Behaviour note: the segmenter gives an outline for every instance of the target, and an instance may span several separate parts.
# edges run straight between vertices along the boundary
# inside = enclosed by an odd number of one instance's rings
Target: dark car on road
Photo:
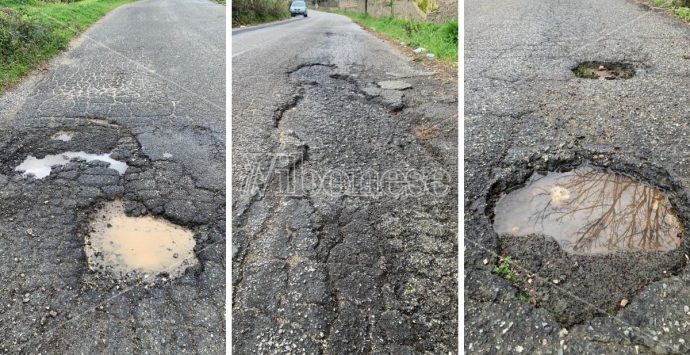
[[[307,17],[308,16],[307,11],[307,7],[305,1],[304,1],[296,0],[298,1],[293,1],[290,6],[290,12],[293,17],[297,15],[301,14],[305,17]]]

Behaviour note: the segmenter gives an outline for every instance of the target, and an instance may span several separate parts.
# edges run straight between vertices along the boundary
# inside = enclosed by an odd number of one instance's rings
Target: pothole
[[[572,70],[578,78],[606,80],[629,79],[635,75],[635,70],[632,64],[617,62],[607,62],[592,61],[581,63]]]
[[[140,217],[130,217],[125,214],[125,209],[122,201],[118,200],[108,203],[93,214],[90,224],[90,232],[86,241],[85,250],[90,268],[94,270],[103,271],[119,279],[129,280],[134,279],[142,279],[153,283],[156,279],[149,276],[162,275],[172,278],[178,277],[188,268],[198,264],[198,260],[194,252],[195,242],[192,231],[160,218],[148,216]]]
[[[116,170],[120,175],[124,174],[128,167],[126,163],[111,158],[111,154],[93,154],[80,151],[82,152],[66,152],[59,154],[51,155],[47,155],[43,158],[39,159],[30,155],[20,164],[13,170],[21,172],[26,176],[33,176],[38,179],[42,179],[50,175],[53,166],[65,165],[74,159],[87,161],[88,162],[97,160],[105,162],[109,164],[109,168]]]
[[[494,228],[497,234],[521,237],[535,234],[553,237],[564,251],[578,254],[606,254],[622,251],[639,251],[652,252],[673,250],[680,245],[684,229],[668,198],[661,190],[620,174],[588,166],[584,166],[564,173],[533,174],[526,185],[501,197],[495,206]]]

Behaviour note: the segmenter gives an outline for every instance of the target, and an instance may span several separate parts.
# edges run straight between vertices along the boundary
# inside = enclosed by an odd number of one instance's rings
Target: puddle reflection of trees
[[[622,175],[604,172],[589,168],[573,170],[556,178],[548,191],[542,188],[539,195],[546,195],[547,202],[534,218],[542,224],[557,222],[575,223],[582,226],[578,231],[574,242],[561,240],[563,247],[582,253],[602,253],[624,249],[648,251],[670,250],[678,246],[680,242],[681,226],[667,198],[658,189],[642,184]],[[566,190],[557,194],[563,199],[554,199],[553,191],[557,188]]]

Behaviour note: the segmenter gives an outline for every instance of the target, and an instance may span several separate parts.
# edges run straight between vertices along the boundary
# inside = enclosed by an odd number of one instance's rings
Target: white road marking
[[[232,59],[233,58],[247,52],[251,50],[252,49],[248,49],[241,51],[237,53],[235,53],[232,55]]]

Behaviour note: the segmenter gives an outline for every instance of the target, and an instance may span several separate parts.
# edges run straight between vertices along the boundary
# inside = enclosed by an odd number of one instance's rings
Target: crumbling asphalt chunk
[[[412,87],[412,85],[406,82],[399,80],[386,80],[388,81],[383,81],[377,82],[377,84],[381,89],[388,90],[404,90],[408,89]]]
[[[406,107],[403,91],[412,88],[412,85],[406,82],[398,80],[381,81],[376,83],[364,81],[355,74],[351,74],[340,72],[331,72],[338,68],[334,66],[306,66],[292,72],[291,75],[297,77],[303,85],[306,83],[315,83],[318,85],[330,85],[324,81],[326,77],[333,79],[340,80],[350,84],[355,87],[351,91],[358,93],[366,99],[371,100],[380,104],[387,108],[392,112],[396,113],[402,110]],[[324,70],[314,70],[314,69],[326,68]],[[305,89],[301,85],[300,90]]]
[[[279,127],[280,121],[285,113],[287,111],[296,107],[299,102],[303,97],[303,89],[299,88],[297,93],[292,96],[288,101],[279,107],[274,111],[273,118],[275,128]]]
[[[313,62],[309,63],[303,63],[288,71],[287,74],[290,75],[305,68],[318,67],[336,68],[337,66],[334,64],[328,64],[317,62]]]
[[[256,352],[323,353],[448,353],[453,351],[457,336],[457,312],[453,311],[457,300],[457,238],[457,207],[453,193],[421,199],[407,196],[368,195],[350,191],[333,179],[325,189],[307,178],[299,180],[304,172],[326,175],[337,170],[358,177],[368,168],[375,172],[399,169],[441,168],[425,148],[416,143],[411,128],[418,115],[393,115],[391,106],[403,107],[404,93],[414,95],[412,88],[400,90],[378,88],[375,80],[362,78],[359,72],[344,72],[335,66],[313,64],[300,66],[289,73],[289,82],[304,95],[294,108],[283,111],[279,127],[270,134],[274,144],[270,153],[295,157],[278,166],[289,170],[299,184],[297,191],[283,191],[278,178],[267,182],[250,202],[236,207],[242,217],[235,219],[233,231],[234,263],[233,342],[237,354]],[[403,140],[409,143],[402,147],[390,142]],[[366,93],[368,86],[378,91]]]
[[[278,149],[275,153],[273,167],[281,172],[287,169],[293,169],[304,160],[307,158],[307,153],[308,147],[305,142],[301,141],[294,131],[290,130],[284,130],[279,132],[279,144]]]

